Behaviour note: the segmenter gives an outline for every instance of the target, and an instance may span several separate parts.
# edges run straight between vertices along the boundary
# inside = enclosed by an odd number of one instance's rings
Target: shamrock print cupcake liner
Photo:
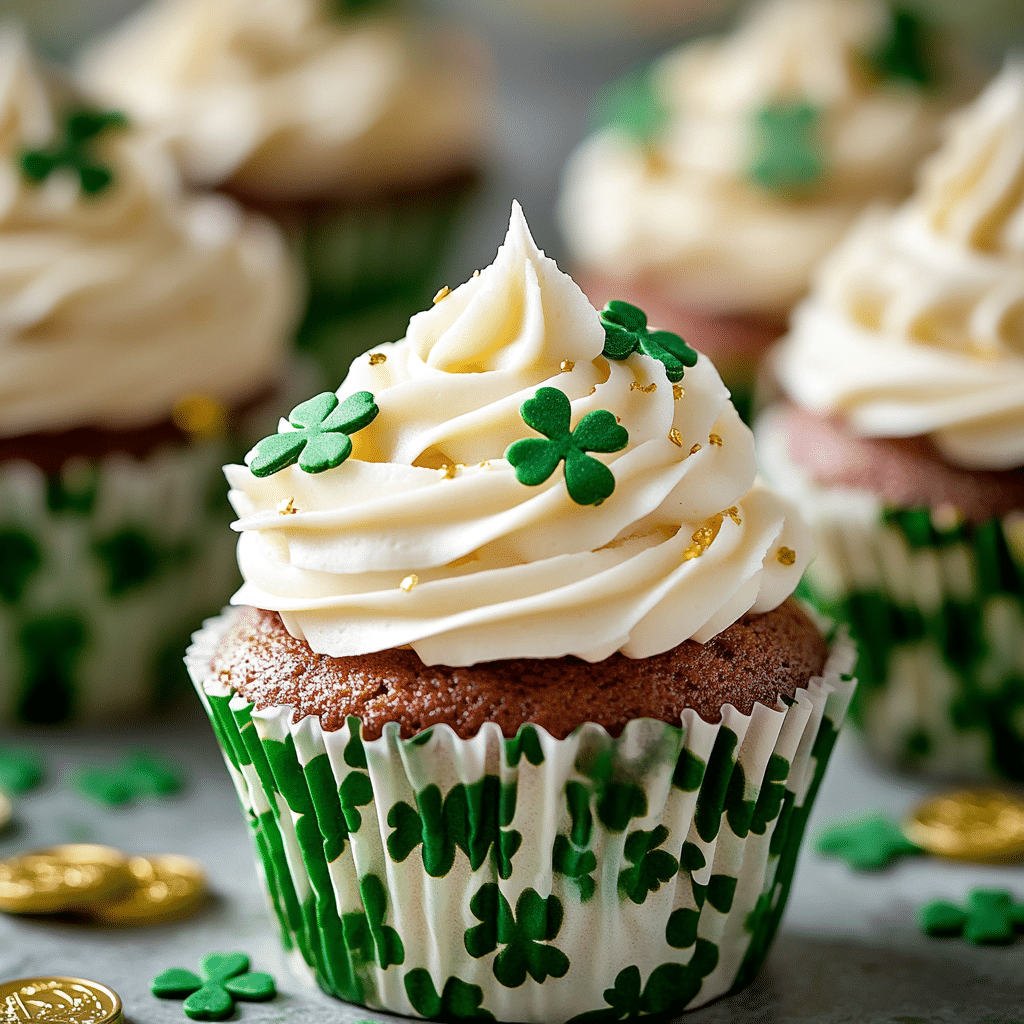
[[[362,740],[359,719],[327,733],[313,716],[297,722],[289,705],[258,710],[210,674],[211,657],[236,612],[229,610],[197,632],[185,661],[216,731],[252,831],[261,869],[286,948],[305,963],[325,992],[368,1007],[427,1018],[550,1022],[606,1020],[697,1007],[748,983],[763,961],[784,909],[806,821],[856,684],[848,674],[856,655],[844,633],[836,639],[824,673],[773,710],[757,703],[749,717],[726,705],[720,724],[710,725],[688,709],[681,727],[639,718],[614,739],[597,724],[584,724],[563,741],[528,723],[510,740],[491,722],[466,741],[442,724],[403,740],[392,722],[377,740]]]
[[[902,768],[945,777],[1024,779],[1024,511],[976,524],[950,520],[925,508],[888,509],[870,492],[847,489],[827,490],[812,483],[785,453],[783,437],[768,413],[758,427],[757,447],[776,477],[798,484],[792,495],[815,530],[817,555],[801,582],[804,595],[824,613],[848,625],[860,651],[857,669],[860,684],[850,714],[875,755]]]
[[[0,647],[9,654],[0,661],[0,720],[51,723],[66,721],[107,721],[141,712],[158,703],[181,677],[177,667],[181,644],[200,617],[219,606],[238,581],[232,542],[223,536],[228,513],[219,497],[220,466],[228,450],[223,442],[211,439],[180,447],[167,447],[140,459],[121,453],[67,460],[55,476],[20,458],[0,463]]]

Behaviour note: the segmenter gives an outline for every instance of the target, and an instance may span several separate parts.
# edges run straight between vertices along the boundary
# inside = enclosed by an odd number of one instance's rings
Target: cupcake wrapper
[[[0,463],[0,650],[0,720],[54,721],[119,719],[157,703],[168,683],[179,679],[177,652],[200,617],[220,606],[237,582],[232,538],[224,528],[228,512],[220,495],[220,467],[226,452],[224,443],[213,441],[157,451],[141,460],[117,453],[98,460],[71,459],[57,476],[49,476],[27,461],[13,460]]]
[[[513,1021],[605,1020],[696,1007],[747,983],[763,961],[785,905],[807,816],[856,684],[847,673],[856,655],[846,636],[837,639],[824,674],[774,710],[757,704],[749,717],[725,706],[721,724],[709,725],[688,709],[681,728],[644,718],[630,723],[617,739],[595,724],[584,724],[562,741],[529,724],[510,741],[490,722],[468,741],[439,725],[405,741],[391,722],[378,740],[362,741],[358,718],[335,732],[324,732],[314,716],[294,724],[292,707],[255,708],[210,675],[211,655],[234,613],[229,611],[197,633],[185,661],[213,723],[254,835],[260,863],[286,948],[298,950],[324,990],[352,1002],[412,1016]]]
[[[770,414],[758,427],[759,450],[780,483],[784,474],[801,485],[793,494],[815,530],[818,553],[803,580],[804,596],[830,617],[848,624],[860,652],[857,671],[861,683],[850,712],[872,750],[884,760],[931,775],[1024,780],[1024,512],[979,524],[940,525],[927,509],[883,509],[874,494],[846,489],[827,490],[810,482],[785,454],[785,440]]]

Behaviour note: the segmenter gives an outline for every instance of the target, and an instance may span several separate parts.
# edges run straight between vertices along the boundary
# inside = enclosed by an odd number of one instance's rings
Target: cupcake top
[[[1011,62],[976,101],[950,121],[946,143],[924,168],[918,193],[895,211],[872,211],[821,268],[814,293],[796,312],[791,332],[777,356],[778,374],[794,399],[815,412],[844,416],[853,431],[865,437],[929,437],[946,461],[965,468],[1004,470],[1024,466],[1024,64]]]
[[[7,31],[0,44],[0,438],[82,427],[124,428],[163,422],[182,398],[204,396],[229,405],[250,398],[277,376],[299,292],[280,235],[268,221],[244,216],[235,204],[222,197],[184,198],[172,163],[159,147],[127,126],[123,115],[89,112],[40,73],[19,34]]]
[[[442,288],[432,308],[411,318],[406,337],[357,359],[342,387],[303,404],[238,465],[226,467],[239,532],[239,563],[246,583],[232,601],[280,612],[287,629],[322,655],[356,655],[410,645],[426,664],[464,665],[515,657],[604,659],[618,650],[633,658],[663,652],[690,638],[704,642],[750,611],[768,611],[792,592],[813,551],[805,528],[790,505],[756,482],[753,444],[713,366],[672,334],[648,330],[642,313],[622,302],[598,314],[572,280],[537,248],[517,204],[494,263],[452,292]]]
[[[732,36],[689,43],[615,86],[605,102],[607,126],[583,143],[567,166],[561,207],[562,225],[582,266],[618,277],[649,279],[678,302],[717,312],[776,312],[788,308],[806,289],[814,264],[836,243],[857,212],[874,197],[901,199],[910,189],[916,164],[935,144],[950,75],[941,69],[927,29],[912,15],[876,0],[772,0],[755,8]]]
[[[414,185],[478,165],[488,92],[482,58],[468,42],[450,33],[417,34],[394,18],[353,13],[382,4],[323,0],[157,0],[89,51],[82,65],[83,80],[97,96],[166,133],[188,180],[205,184],[226,183],[255,196],[277,198],[316,196],[337,191],[347,194]]]

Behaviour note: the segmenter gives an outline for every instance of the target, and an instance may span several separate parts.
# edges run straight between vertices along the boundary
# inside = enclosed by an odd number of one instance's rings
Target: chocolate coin
[[[10,913],[27,914],[47,914],[77,911],[113,897],[130,887],[132,880],[127,856],[112,848],[90,844],[69,844],[23,854],[0,863],[0,910]]]
[[[60,977],[38,977],[12,981],[0,984],[0,1024],[20,1024],[27,1021],[40,1021],[52,1024],[123,1024],[121,1000],[115,992],[103,985],[83,979]]]
[[[1024,857],[1024,800],[1000,791],[979,789],[955,791],[926,801],[917,806],[905,820],[904,831],[909,840],[931,853],[955,860],[978,862],[1006,862]]]
[[[92,905],[87,912],[98,923],[115,926],[141,925],[172,920],[188,916],[200,908],[207,898],[207,892],[203,869],[197,862],[187,857],[170,854],[149,856],[131,856],[127,865],[133,880],[133,887],[113,899]]]

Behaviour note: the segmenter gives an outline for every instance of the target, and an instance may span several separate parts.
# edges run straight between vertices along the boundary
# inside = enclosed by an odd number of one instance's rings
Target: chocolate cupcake
[[[764,958],[784,907],[806,819],[851,694],[852,646],[842,637],[831,647],[789,596],[811,554],[804,527],[786,503],[755,482],[752,443],[712,365],[675,336],[645,329],[624,303],[604,322],[573,282],[537,249],[518,207],[493,265],[411,320],[406,337],[358,358],[342,388],[301,405],[238,466],[227,466],[245,583],[230,610],[198,632],[186,661],[219,737],[250,823],[282,934],[327,991],[349,1001],[421,1017],[471,1016],[554,1022],[617,1012],[667,1013],[702,1004],[748,982]]]
[[[369,345],[398,337],[412,313],[422,308],[483,164],[490,99],[489,67],[476,43],[451,28],[427,30],[396,10],[400,5],[378,0],[351,3],[334,0],[156,0],[91,48],[82,62],[82,79],[102,102],[112,104],[165,134],[188,182],[225,190],[251,208],[274,217],[291,236],[303,259],[311,286],[298,340],[319,359],[332,386],[342,379],[352,357]]]
[[[121,717],[152,707],[178,646],[199,617],[218,607],[238,581],[230,553],[221,540],[227,511],[213,497],[218,464],[232,453],[231,429],[276,388],[299,291],[275,225],[247,215],[224,197],[185,197],[172,164],[157,142],[131,128],[122,114],[91,112],[69,91],[39,71],[19,33],[0,34],[0,247],[0,559],[0,718],[44,722]]]
[[[1011,63],[975,103],[952,120],[947,142],[924,168],[919,192],[900,209],[870,213],[823,266],[814,293],[799,310],[774,365],[794,404],[774,411],[759,426],[760,449],[769,476],[801,502],[817,531],[819,555],[806,580],[821,606],[847,621],[862,643],[856,716],[871,747],[889,761],[930,774],[1024,779],[1024,695],[1020,685],[1024,636],[1024,247],[1024,68]]]
[[[745,413],[751,401],[755,367],[769,344],[785,333],[788,312],[807,290],[813,270],[867,205],[876,200],[900,200],[910,192],[917,163],[937,144],[940,119],[964,92],[964,73],[949,60],[933,30],[908,9],[876,0],[771,0],[754,4],[729,36],[691,41],[607,88],[594,106],[599,129],[581,144],[566,166],[560,215],[583,289],[598,306],[610,298],[625,298],[645,308],[662,326],[700,341]]]

